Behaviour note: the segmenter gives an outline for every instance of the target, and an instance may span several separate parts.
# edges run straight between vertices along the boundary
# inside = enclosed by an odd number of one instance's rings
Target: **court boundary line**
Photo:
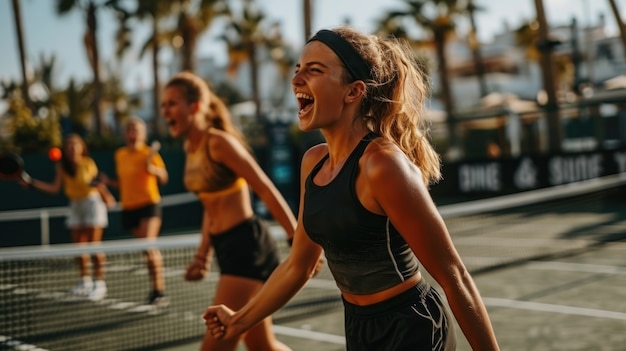
[[[562,314],[583,316],[607,319],[621,320],[626,321],[626,313],[622,312],[596,309],[571,306],[518,300],[489,297],[483,297],[483,302],[489,307],[498,307],[509,308],[532,311],[558,313]]]
[[[346,345],[345,336],[320,332],[298,328],[294,328],[281,325],[274,324],[273,329],[274,333],[285,336],[289,336],[294,337],[335,344],[340,345]]]

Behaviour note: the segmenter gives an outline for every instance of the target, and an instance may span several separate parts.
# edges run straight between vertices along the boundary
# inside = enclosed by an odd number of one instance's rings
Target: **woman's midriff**
[[[353,294],[342,291],[343,298],[349,303],[360,306],[366,306],[384,301],[394,297],[402,293],[415,286],[422,278],[421,274],[419,271],[417,274],[409,278],[403,282],[385,290],[376,293],[365,295],[361,295]]]
[[[204,215],[205,225],[209,233],[223,233],[247,219],[251,218],[254,214],[251,203],[250,195],[247,187],[243,187],[235,191],[214,196],[209,193],[207,197],[205,194],[197,194],[204,208]]]

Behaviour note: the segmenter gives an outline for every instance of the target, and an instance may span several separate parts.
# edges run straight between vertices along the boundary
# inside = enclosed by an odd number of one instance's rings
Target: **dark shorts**
[[[266,223],[261,219],[256,216],[237,225],[228,231],[218,234],[211,235],[211,240],[220,270],[221,274],[249,278],[265,282],[280,262],[279,252],[275,241],[270,234]]]
[[[456,349],[456,339],[454,327],[446,307],[443,303],[438,292],[422,279],[416,286],[401,294],[388,300],[376,304],[365,306],[354,305],[344,300],[346,343],[348,351],[419,350],[447,351]]]
[[[162,217],[162,212],[161,203],[147,205],[139,208],[128,210],[123,210],[121,213],[121,220],[123,229],[129,231],[138,228],[140,224],[141,220],[153,217]]]

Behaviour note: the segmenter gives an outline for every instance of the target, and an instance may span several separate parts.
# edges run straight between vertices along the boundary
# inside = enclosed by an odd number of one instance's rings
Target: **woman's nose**
[[[291,80],[291,84],[294,86],[300,85],[302,84],[302,80],[300,74],[300,72],[295,72]]]

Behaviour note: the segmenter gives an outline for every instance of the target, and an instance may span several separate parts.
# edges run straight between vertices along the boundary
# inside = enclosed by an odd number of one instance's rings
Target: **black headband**
[[[315,40],[322,42],[335,52],[351,75],[357,80],[366,80],[371,79],[371,70],[369,65],[358,53],[351,44],[331,30],[320,30],[310,39],[309,39],[307,43]]]

